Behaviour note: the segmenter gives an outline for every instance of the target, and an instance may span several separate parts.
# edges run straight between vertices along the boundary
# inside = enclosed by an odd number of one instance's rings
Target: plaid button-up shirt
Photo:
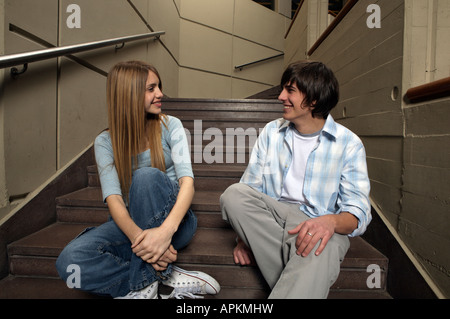
[[[367,169],[365,149],[358,136],[343,126],[335,122],[331,115],[329,115],[320,134],[318,144],[313,150],[308,158],[303,186],[304,202],[299,204],[299,209],[311,218],[329,214],[337,214],[341,212],[349,212],[358,218],[358,228],[348,236],[358,236],[364,233],[371,220],[371,207],[369,199],[370,184]],[[285,178],[292,162],[292,140],[293,128],[290,122],[283,119],[278,119],[267,124],[259,136],[251,155],[248,166],[241,179],[242,182],[278,200],[280,199]]]

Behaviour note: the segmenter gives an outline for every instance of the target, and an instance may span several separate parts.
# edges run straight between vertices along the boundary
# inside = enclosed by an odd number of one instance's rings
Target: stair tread
[[[57,205],[64,206],[99,207],[105,208],[105,205],[102,200],[102,193],[100,187],[87,187],[76,191],[59,197],[56,200]],[[208,209],[213,209],[218,210],[220,207],[219,198],[223,191],[196,191],[193,200],[192,207],[195,211],[198,206],[201,210]]]
[[[0,299],[104,299],[105,297],[98,296],[75,289],[69,289],[61,279],[44,278],[22,277],[8,276],[0,281]],[[217,295],[208,295],[204,297],[207,299],[265,299],[268,294],[266,290],[254,288],[243,288],[221,287],[221,292]],[[329,294],[328,299],[392,299],[386,291],[336,290],[331,289]],[[166,293],[162,288],[159,293]]]
[[[223,177],[227,176],[230,171],[240,177],[243,173],[247,167],[247,164],[239,163],[218,163],[206,164],[208,165],[203,164],[193,163],[192,167],[195,176],[197,171],[202,177],[204,173],[209,175],[208,176],[212,174],[216,174]],[[95,164],[87,166],[87,171],[92,174],[97,174],[97,167]]]
[[[102,193],[100,187],[87,187],[81,189],[62,196],[56,198],[56,205],[68,206],[72,205],[92,207],[106,207],[102,200]]]
[[[379,253],[376,249],[359,237],[351,238],[352,245],[343,263],[346,264],[351,258],[352,262],[351,265],[357,265],[359,260],[364,265],[368,257],[369,259],[383,267],[387,268],[387,261],[383,262],[386,258]],[[56,201],[60,204],[65,203],[67,204],[74,203],[99,206],[105,207],[101,200],[101,191],[99,187],[88,187],[61,197]],[[222,192],[220,191],[197,191],[195,195],[192,206],[194,210],[209,211],[219,211],[220,209],[219,199]],[[209,238],[212,242],[205,241],[205,244],[217,242],[217,239]]]
[[[198,111],[211,112],[213,113],[221,110],[228,111],[227,117],[232,112],[256,112],[260,113],[265,112],[281,112],[282,106],[280,101],[276,99],[205,99],[173,98],[168,98],[163,100],[164,108],[165,112],[168,113],[180,110],[185,110],[187,109],[193,111],[198,115]]]
[[[19,240],[13,243],[8,246],[8,251],[10,255],[49,256],[57,257],[61,251],[67,244],[87,227],[94,226],[89,224],[55,223],[43,229]],[[208,260],[218,264],[234,264],[231,254],[235,236],[231,229],[198,229],[190,244],[179,255],[179,262],[192,262],[192,258],[196,262],[200,262]]]
[[[58,213],[58,222],[8,245],[11,275],[0,281],[0,298],[36,298],[40,299],[73,298],[100,298],[93,295],[69,288],[59,279],[53,263],[66,245],[87,227],[104,222],[109,214],[107,206],[102,200],[102,194],[95,164],[87,166],[89,186],[56,198]],[[234,264],[232,253],[235,243],[236,234],[220,217],[220,196],[228,185],[239,181],[247,166],[241,160],[231,163],[197,163],[193,160],[199,156],[192,147],[193,169],[196,180],[196,190],[191,209],[199,215],[199,227],[193,239],[187,247],[179,251],[177,263],[183,268],[208,272],[223,284],[221,294],[214,296],[205,296],[209,299],[253,299],[266,298],[268,294],[267,286],[257,267],[241,267]],[[266,125],[268,121],[281,117],[282,105],[278,100],[266,100],[250,99],[240,100],[206,99],[165,99],[163,103],[167,113],[178,117],[191,135],[191,142],[197,141],[201,133],[202,150],[211,141],[202,139],[205,129],[213,128],[232,134],[238,138],[245,137],[246,144],[242,146],[217,145],[216,152],[233,151],[235,156],[244,154],[246,161],[251,147],[250,136]],[[329,298],[355,299],[376,298],[390,298],[384,290],[385,282],[382,289],[368,290],[365,283],[367,265],[374,264],[380,266],[385,276],[388,268],[388,259],[361,237],[350,238],[350,248],[341,265],[341,274],[331,290]]]
[[[177,261],[181,263],[195,263],[221,265],[234,265],[234,261],[232,255],[232,251],[235,245],[235,232],[230,228],[223,228],[219,229],[209,228],[199,228],[196,233],[190,244],[180,252]],[[63,248],[84,229],[93,225],[85,224],[55,223],[39,231],[17,241],[8,246],[9,255],[51,256],[57,257]],[[380,253],[361,238],[351,238],[351,246],[341,266],[343,268],[347,267],[352,268],[365,268],[369,264],[376,263],[383,269],[387,269],[387,259]]]
[[[56,257],[68,243],[86,228],[93,225],[87,224],[57,223],[54,223],[39,231],[14,242],[8,245],[8,251],[10,255],[20,255]]]
[[[199,164],[194,164],[192,165],[195,177],[200,176],[204,176],[227,177],[236,177],[240,178],[246,169],[247,165],[241,164],[213,164],[208,166]]]
[[[66,286],[65,282],[59,279],[49,278],[23,277],[8,276],[0,281],[0,299],[97,299],[102,297],[94,295],[75,289],[71,289]]]

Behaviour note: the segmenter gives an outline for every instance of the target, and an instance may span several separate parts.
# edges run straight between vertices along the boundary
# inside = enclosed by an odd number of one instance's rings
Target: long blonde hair
[[[151,114],[144,112],[146,84],[149,72],[154,72],[160,81],[159,87],[162,91],[162,83],[158,71],[152,66],[144,62],[138,61],[129,61],[127,62],[121,62],[115,65],[108,74],[107,83],[107,91],[108,121],[114,156],[114,162],[118,175],[121,186],[122,194],[127,198],[131,184],[133,165],[137,166],[137,156],[142,150],[148,138],[150,149],[152,167],[165,171],[165,163],[163,150],[161,140],[161,122],[165,123],[166,116],[162,114]],[[148,126],[148,136],[146,136],[146,123]]]

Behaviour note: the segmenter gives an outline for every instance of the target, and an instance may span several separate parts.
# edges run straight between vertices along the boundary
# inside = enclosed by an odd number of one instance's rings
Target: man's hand
[[[321,241],[320,245],[315,252],[316,257],[320,254],[326,246],[329,240],[335,233],[346,234],[350,234],[358,225],[358,221],[355,216],[347,212],[341,212],[343,213],[326,215],[310,219],[300,224],[296,227],[288,232],[291,235],[298,234],[296,242],[297,254],[304,257],[308,256],[317,243]]]
[[[300,224],[297,227],[287,232],[291,235],[298,234],[296,242],[297,254],[306,257],[311,251],[315,246],[319,240],[322,240],[318,248],[315,253],[315,255],[319,255],[325,247],[328,241],[334,233],[334,224],[332,220],[327,217],[331,215],[326,215],[315,218],[310,219]]]

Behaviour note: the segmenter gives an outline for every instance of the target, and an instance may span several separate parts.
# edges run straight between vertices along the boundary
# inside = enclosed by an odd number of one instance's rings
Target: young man
[[[320,62],[297,62],[288,66],[281,79],[282,91],[278,99],[283,103],[283,118],[268,123],[260,135],[253,149],[249,164],[240,182],[229,187],[221,196],[222,215],[238,234],[237,245],[233,252],[235,262],[242,265],[249,265],[255,261],[272,291],[269,298],[327,298],[330,287],[338,277],[341,263],[349,247],[349,236],[362,235],[371,220],[369,194],[370,186],[367,171],[365,151],[361,140],[352,132],[334,121],[329,113],[337,104],[339,97],[338,83],[332,71]]]

